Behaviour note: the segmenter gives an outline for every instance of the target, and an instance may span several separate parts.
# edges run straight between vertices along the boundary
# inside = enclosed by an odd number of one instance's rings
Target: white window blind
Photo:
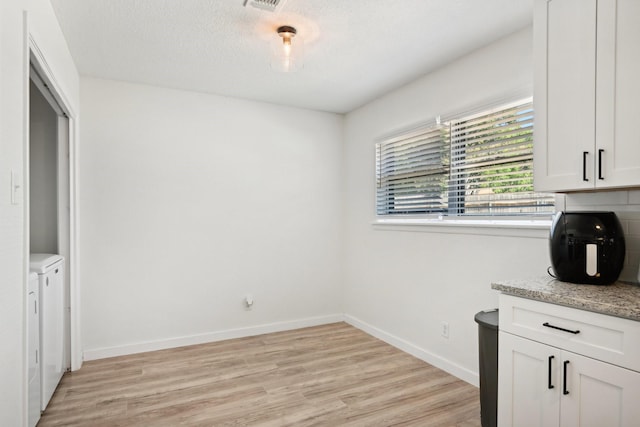
[[[534,121],[532,104],[530,99],[453,120],[441,125],[435,125],[417,132],[387,140],[377,144],[377,215],[431,214],[478,216],[515,215],[547,215],[553,212],[555,197],[550,194],[537,193],[533,191],[533,129]]]
[[[379,215],[394,214],[409,214],[435,212],[444,212],[447,208],[447,190],[449,170],[449,160],[450,152],[449,143],[448,126],[433,126],[401,137],[377,144],[377,211]]]

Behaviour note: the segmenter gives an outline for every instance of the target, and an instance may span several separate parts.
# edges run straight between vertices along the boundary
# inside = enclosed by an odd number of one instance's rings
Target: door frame
[[[80,328],[80,308],[78,272],[78,185],[77,181],[78,171],[78,113],[69,102],[69,98],[57,80],[54,72],[49,66],[45,57],[33,36],[29,34],[28,46],[29,61],[67,117],[66,121],[59,119],[59,123],[68,121],[68,170],[63,172],[67,173],[68,185],[59,182],[58,192],[64,192],[68,197],[69,208],[68,215],[68,245],[68,253],[64,254],[66,262],[66,279],[67,293],[69,297],[69,345],[68,350],[70,367],[72,371],[80,369],[83,361]],[[25,148],[24,182],[29,183],[29,173],[28,138]],[[26,226],[24,258],[29,260],[30,252],[29,242],[30,238],[29,227]],[[28,207],[29,193],[29,184],[25,188],[25,203]],[[25,224],[30,224],[29,207],[25,211]],[[28,104],[28,85],[26,85],[24,97]],[[27,82],[32,67],[27,67]],[[28,135],[28,121],[25,129]]]

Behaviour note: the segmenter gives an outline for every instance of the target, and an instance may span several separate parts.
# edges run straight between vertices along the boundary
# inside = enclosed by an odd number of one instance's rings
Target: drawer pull
[[[566,332],[573,334],[579,334],[580,332],[580,330],[571,330],[556,326],[552,325],[547,322],[545,322],[544,324],[543,322],[543,326],[554,329]]]
[[[554,356],[552,355],[548,357],[548,389],[553,389],[554,387],[554,385],[552,383],[552,361],[554,358]]]
[[[567,388],[567,365],[571,362],[567,361],[564,361],[563,372],[563,395],[568,395],[569,393],[568,389]]]

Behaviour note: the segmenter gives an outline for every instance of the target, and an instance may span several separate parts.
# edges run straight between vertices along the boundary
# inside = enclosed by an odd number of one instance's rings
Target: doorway
[[[29,253],[45,253],[62,255],[65,260],[64,291],[64,306],[63,345],[64,350],[63,361],[65,370],[70,370],[72,365],[71,340],[71,292],[70,267],[73,261],[71,252],[70,189],[70,123],[67,110],[57,93],[51,89],[52,85],[46,75],[33,59],[30,65],[29,98],[28,191],[28,224]]]

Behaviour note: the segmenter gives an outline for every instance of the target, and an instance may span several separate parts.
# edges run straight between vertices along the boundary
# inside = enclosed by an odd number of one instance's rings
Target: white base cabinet
[[[501,294],[500,301],[498,412],[498,426],[503,427],[632,427],[640,425],[640,368],[640,323],[628,320]]]
[[[499,332],[499,352],[501,379],[499,383],[499,399],[498,420],[501,427],[511,426],[562,427],[576,426],[585,427],[635,427],[640,419],[640,406],[637,402],[640,395],[640,373],[636,372],[504,332]]]

